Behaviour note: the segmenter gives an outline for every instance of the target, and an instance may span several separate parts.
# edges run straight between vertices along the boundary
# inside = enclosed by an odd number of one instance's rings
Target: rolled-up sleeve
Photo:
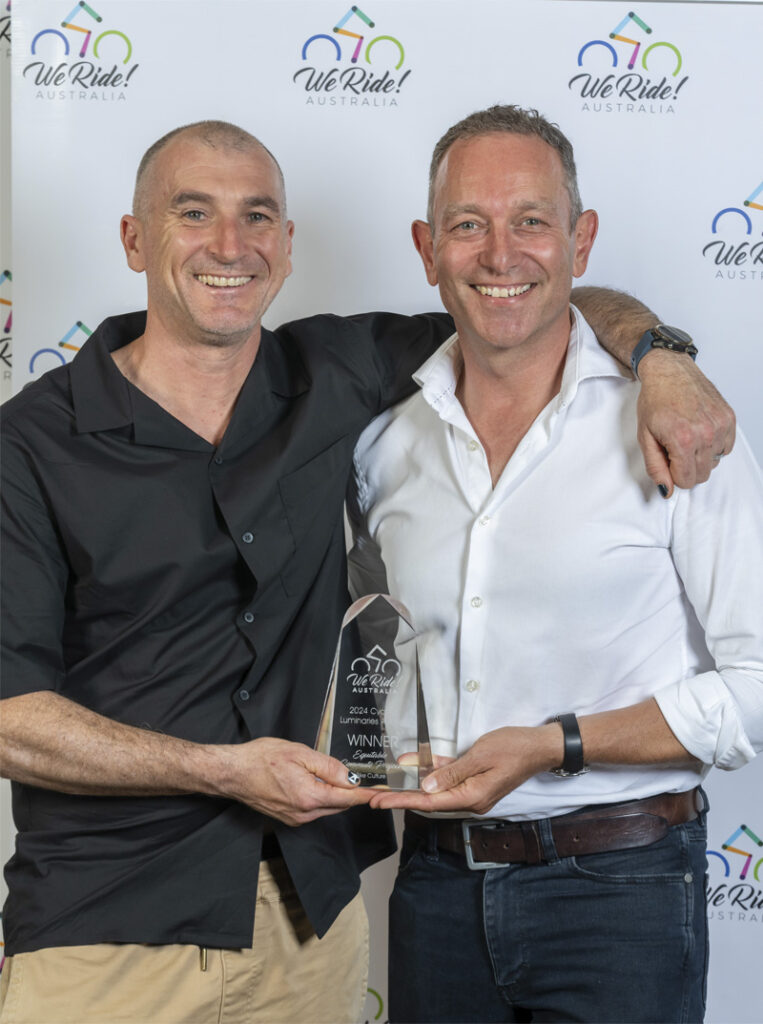
[[[740,436],[733,452],[725,458],[708,483],[676,494],[673,518],[671,551],[687,596],[704,631],[706,644],[715,664],[715,670],[688,676],[655,694],[668,725],[687,750],[703,762],[727,770],[740,768],[763,749],[763,478],[744,437]]]

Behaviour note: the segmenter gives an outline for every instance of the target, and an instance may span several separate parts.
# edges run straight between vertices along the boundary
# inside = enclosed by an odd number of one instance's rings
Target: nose
[[[493,224],[485,236],[483,246],[480,253],[480,262],[483,268],[497,274],[504,274],[516,265],[520,257],[517,244],[510,227]]]
[[[210,252],[219,262],[228,264],[236,262],[243,255],[245,248],[241,225],[238,218],[234,216],[226,217],[221,215],[214,223],[208,246]]]

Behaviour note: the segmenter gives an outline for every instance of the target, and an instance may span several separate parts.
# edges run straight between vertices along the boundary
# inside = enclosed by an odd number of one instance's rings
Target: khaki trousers
[[[205,956],[197,946],[110,944],[49,948],[8,958],[2,972],[0,990],[0,1024],[285,1024],[357,1024],[366,994],[368,959],[368,923],[360,895],[347,906],[322,940],[316,939],[281,860],[261,864],[258,888],[253,948],[240,950],[209,949]]]

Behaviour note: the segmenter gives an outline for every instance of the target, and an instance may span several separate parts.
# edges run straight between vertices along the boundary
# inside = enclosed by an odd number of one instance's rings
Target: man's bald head
[[[231,123],[217,120],[204,120],[176,128],[167,133],[150,146],[141,159],[137,172],[133,200],[133,215],[139,218],[143,218],[148,211],[151,175],[156,159],[169,143],[181,136],[201,143],[213,149],[226,149],[240,152],[253,151],[264,152],[270,157],[277,171],[282,193],[282,213],[286,217],[286,200],[283,174],[276,158],[258,139],[243,129]]]

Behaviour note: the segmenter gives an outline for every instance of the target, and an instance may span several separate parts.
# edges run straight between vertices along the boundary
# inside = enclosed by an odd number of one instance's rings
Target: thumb
[[[668,455],[665,449],[650,431],[639,432],[639,441],[647,473],[657,486],[663,498],[669,498],[673,491],[673,480],[671,475]]]
[[[433,771],[422,780],[421,789],[428,793],[434,793],[452,789],[468,778],[470,774],[468,762],[468,755],[467,755]]]
[[[351,789],[355,788],[360,784],[361,778],[357,773],[352,771],[343,763],[337,759],[308,748],[310,755],[305,757],[305,765],[306,769],[323,781],[334,786]]]

